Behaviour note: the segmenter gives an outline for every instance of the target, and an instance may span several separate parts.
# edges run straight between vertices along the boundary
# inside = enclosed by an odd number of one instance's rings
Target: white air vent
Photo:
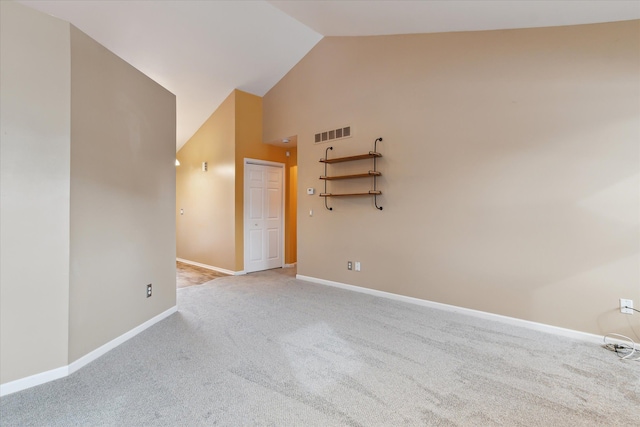
[[[325,131],[320,132],[315,134],[314,139],[314,143],[320,143],[327,142],[335,140],[347,138],[351,137],[351,129],[350,125],[345,127],[342,127]]]

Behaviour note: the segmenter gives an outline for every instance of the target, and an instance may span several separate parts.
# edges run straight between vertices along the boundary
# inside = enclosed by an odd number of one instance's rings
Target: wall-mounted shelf
[[[376,176],[381,176],[381,173],[378,171],[368,171],[367,173],[355,174],[350,175],[334,176],[320,176],[321,181],[322,180],[336,180],[347,179],[362,178]]]
[[[320,163],[324,163],[324,174],[319,178],[324,181],[324,192],[319,195],[325,199],[325,206],[329,211],[334,209],[328,206],[327,198],[336,197],[374,196],[374,206],[381,211],[384,208],[377,206],[377,196],[383,193],[377,189],[377,177],[383,175],[377,169],[376,159],[382,157],[382,154],[377,152],[377,143],[383,139],[378,137],[374,142],[374,151],[370,151],[369,153],[351,156],[334,158],[329,159],[328,154],[329,150],[333,150],[333,147],[328,147],[325,152],[325,158],[320,159]],[[327,191],[327,181],[344,180],[357,179],[359,178],[373,178],[373,189],[366,192],[348,193],[332,193]],[[330,176],[327,172],[327,165],[330,164],[345,162],[358,161],[360,160],[373,160],[373,169],[366,172],[346,175],[338,175]]]
[[[365,154],[329,159],[326,156],[324,159],[320,159],[320,162],[330,164],[351,161],[367,159],[371,159],[379,157],[382,157],[382,154],[375,152],[375,148],[374,151]],[[333,147],[329,147],[329,149],[333,150]]]
[[[322,193],[321,192],[320,197],[342,197],[361,196],[380,195],[383,193],[380,191],[371,191],[362,193],[341,193],[337,194],[329,193]]]

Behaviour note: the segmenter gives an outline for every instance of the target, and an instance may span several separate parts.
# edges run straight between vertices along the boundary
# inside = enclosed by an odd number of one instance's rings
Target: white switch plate
[[[356,261],[355,264],[355,271],[361,271],[361,263],[358,261]]]
[[[315,189],[313,188],[307,188],[307,194],[309,195],[313,195],[315,193]]]
[[[620,309],[621,313],[626,314],[632,314],[634,313],[632,309],[633,307],[633,300],[627,299],[620,299]],[[623,308],[625,307],[630,307],[628,308]]]

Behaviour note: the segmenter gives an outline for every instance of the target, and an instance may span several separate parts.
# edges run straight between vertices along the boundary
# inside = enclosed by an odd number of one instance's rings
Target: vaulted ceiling
[[[323,37],[486,30],[567,25],[640,19],[640,0],[568,0],[544,1],[534,0],[486,1],[482,0],[366,1],[283,1],[99,0],[22,0],[21,3],[70,22],[176,95],[177,101],[177,150],[184,144],[233,89],[237,88],[261,96],[267,92]]]

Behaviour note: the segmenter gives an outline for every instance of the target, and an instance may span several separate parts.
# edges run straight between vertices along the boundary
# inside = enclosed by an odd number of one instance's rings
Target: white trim
[[[292,268],[296,266],[297,264],[297,262],[293,262],[295,263],[286,264],[286,262],[283,266],[283,268]]]
[[[269,161],[257,159],[249,158],[244,158],[244,165],[248,164],[259,165],[276,167],[281,168],[284,172],[285,167],[285,163]]]
[[[177,311],[177,306],[174,306],[169,309],[148,320],[120,336],[112,340],[68,365],[16,380],[0,385],[0,396],[4,396],[58,379],[65,377],[75,372],[141,332],[169,316]]]
[[[134,328],[85,355],[73,362],[69,366],[69,374],[71,374],[95,360],[148,328],[173,314],[177,311],[177,306],[174,306],[169,309],[157,315]]]
[[[247,273],[243,271],[234,271],[201,263],[180,258],[176,258],[177,261],[188,264],[215,271],[225,274],[232,275],[243,275]]]
[[[296,278],[302,280],[318,284],[335,287],[347,290],[414,304],[436,309],[458,313],[517,326],[561,336],[599,344],[603,344],[603,336],[593,334],[531,321],[457,306],[386,292],[342,283],[298,274],[297,273]]]
[[[0,396],[4,396],[46,383],[52,381],[65,377],[69,374],[68,366],[64,366],[16,380],[0,385]]]

